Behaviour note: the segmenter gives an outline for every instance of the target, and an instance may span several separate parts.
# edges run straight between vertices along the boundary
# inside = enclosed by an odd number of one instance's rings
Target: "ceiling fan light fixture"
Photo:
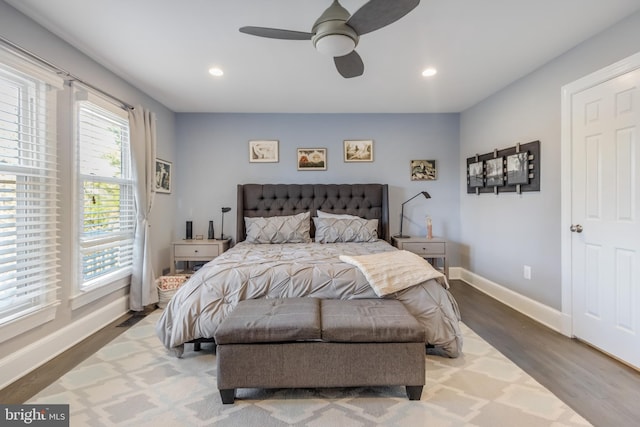
[[[353,51],[356,45],[355,41],[349,36],[341,34],[329,34],[315,40],[315,47],[320,53],[334,57],[344,56]]]
[[[239,32],[260,37],[284,40],[311,40],[316,50],[323,54],[333,57],[333,61],[337,70],[342,77],[349,78],[361,76],[364,71],[364,65],[362,59],[355,49],[358,44],[360,36],[382,28],[397,21],[418,6],[421,0],[370,0],[363,4],[353,15],[346,9],[340,5],[339,0],[333,0],[331,4],[314,23],[310,32],[303,32],[284,29],[248,26],[240,27]]]

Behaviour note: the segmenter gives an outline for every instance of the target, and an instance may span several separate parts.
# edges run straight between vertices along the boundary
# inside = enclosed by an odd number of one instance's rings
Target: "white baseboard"
[[[0,390],[42,365],[128,312],[129,296],[125,295],[105,306],[37,341],[16,351],[0,360]]]
[[[566,324],[566,317],[559,311],[529,298],[485,278],[460,267],[451,267],[449,270],[449,278],[461,280],[495,299],[529,317],[538,322],[562,334],[569,336]]]

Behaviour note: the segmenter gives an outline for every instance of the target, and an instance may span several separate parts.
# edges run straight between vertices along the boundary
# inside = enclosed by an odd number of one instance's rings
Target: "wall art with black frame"
[[[540,140],[523,144],[519,143],[512,147],[488,153],[467,158],[467,168],[466,173],[467,177],[467,194],[491,193],[498,194],[502,192],[515,192],[519,193],[531,191],[540,191]]]

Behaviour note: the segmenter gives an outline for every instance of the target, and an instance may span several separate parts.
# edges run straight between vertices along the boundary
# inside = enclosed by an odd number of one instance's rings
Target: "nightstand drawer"
[[[415,253],[422,256],[436,255],[441,255],[445,254],[445,242],[407,242],[402,244],[402,249]]]
[[[174,249],[176,258],[198,258],[202,257],[211,258],[211,259],[219,255],[219,245],[197,244],[176,244]]]

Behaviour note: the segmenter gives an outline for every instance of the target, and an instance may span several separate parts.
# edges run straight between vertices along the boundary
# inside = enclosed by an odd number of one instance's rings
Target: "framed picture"
[[[486,186],[500,186],[504,185],[504,171],[503,169],[504,157],[496,157],[498,158],[489,159],[485,161],[486,175]]]
[[[528,152],[521,152],[507,156],[507,184],[509,185],[528,184],[529,180],[528,165]]]
[[[428,180],[436,180],[437,176],[436,165],[435,160],[411,160],[410,165],[411,181]]]
[[[327,148],[297,148],[297,170],[327,170]]]
[[[474,162],[469,164],[469,183],[470,187],[474,188],[483,187],[484,185],[484,174],[483,167],[484,169],[483,161]]]
[[[373,162],[373,140],[344,140],[344,162]]]
[[[251,140],[249,143],[249,162],[256,163],[262,162],[266,163],[279,161],[278,142],[277,140]]]
[[[155,192],[160,193],[171,193],[172,168],[172,164],[173,163],[156,158],[155,161]]]

